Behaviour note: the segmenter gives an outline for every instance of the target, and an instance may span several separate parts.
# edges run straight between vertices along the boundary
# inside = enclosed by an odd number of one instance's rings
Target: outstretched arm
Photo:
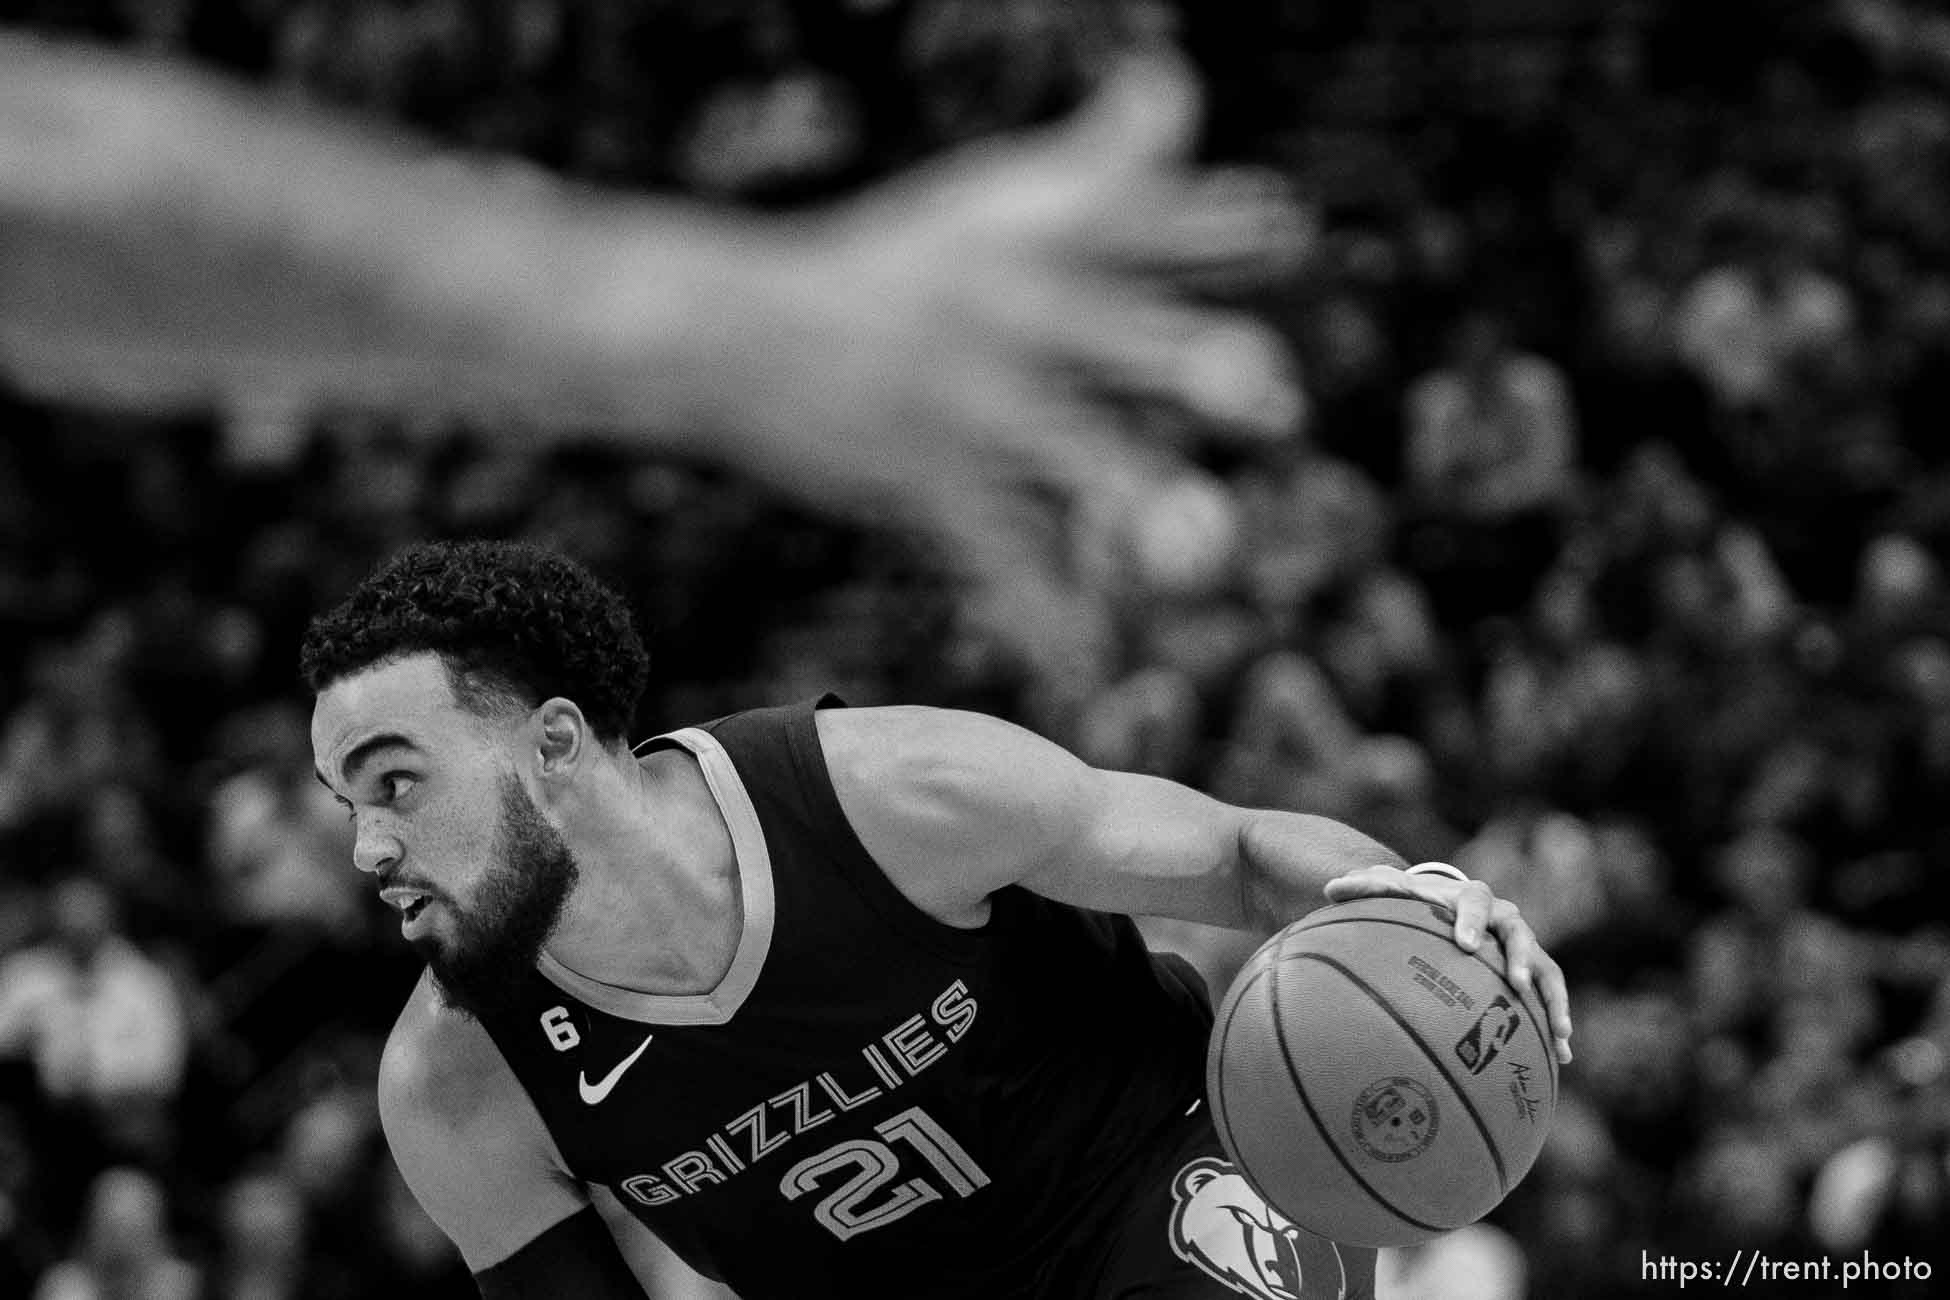
[[[1131,61],[1062,125],[968,147],[812,216],[763,217],[576,186],[521,163],[464,161],[425,142],[296,107],[203,73],[74,47],[0,36],[0,376],[35,390],[150,409],[231,404],[280,417],[235,422],[270,435],[325,401],[476,413],[484,432],[674,439],[814,505],[914,527],[944,543],[943,558],[993,599],[991,626],[1023,650],[1079,621],[1058,557],[1043,552],[1022,522],[1057,501],[1089,501],[1107,517],[1143,527],[1145,504],[1192,466],[1131,423],[1130,399],[1177,405],[1212,427],[1276,436],[1297,424],[1301,402],[1277,336],[1247,317],[1190,300],[1189,280],[1290,270],[1308,242],[1298,212],[1265,178],[1191,168],[1198,95],[1185,69],[1160,57]]]
[[[760,272],[778,243],[724,214],[570,188],[523,164],[470,162],[380,125],[302,108],[190,68],[16,36],[0,36],[0,361],[16,383],[90,400],[154,409],[276,399],[304,406],[324,401],[474,410],[507,427],[528,419],[559,428],[606,414],[641,435],[681,428],[699,414],[701,376],[684,340],[704,324],[713,285]],[[630,411],[603,370],[627,362],[634,373]]]
[[[926,708],[823,710],[817,716],[822,745],[842,807],[863,844],[899,889],[924,909],[947,920],[966,917],[995,890],[1012,883],[1078,906],[1270,932],[1330,901],[1381,893],[1420,898],[1454,910],[1456,942],[1473,951],[1489,933],[1501,942],[1515,980],[1534,980],[1568,1060],[1569,1006],[1562,975],[1513,904],[1495,898],[1486,885],[1433,875],[1409,875],[1399,855],[1349,825],[1304,813],[1236,808],[1170,780],[1092,768],[1051,742],[1004,721],[977,714]]]

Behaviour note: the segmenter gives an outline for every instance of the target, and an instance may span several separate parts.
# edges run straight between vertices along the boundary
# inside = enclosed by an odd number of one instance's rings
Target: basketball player
[[[1465,949],[1494,932],[1518,980],[1536,980],[1566,1061],[1570,1014],[1561,975],[1513,907],[1444,865],[1415,869],[1352,828],[1305,814],[1235,809],[1167,780],[1095,770],[1039,737],[988,716],[922,708],[845,708],[826,700],[736,714],[630,746],[625,737],[648,665],[623,603],[570,561],[513,543],[435,543],[404,550],[310,628],[303,651],[317,773],[354,819],[356,867],[370,873],[429,969],[393,1028],[380,1071],[380,1112],[395,1159],[417,1197],[458,1246],[487,1298],[641,1295],[590,1198],[604,1187],[696,1269],[752,1300],[838,1296],[1334,1300],[1372,1297],[1374,1251],[1338,1247],[1285,1224],[1226,1163],[1201,1097],[1211,1009],[1189,965],[1148,953],[1128,914],[1154,914],[1269,932],[1328,898],[1397,893],[1452,906]]]
[[[468,162],[422,142],[297,107],[184,67],[0,35],[0,378],[37,391],[150,409],[219,406],[244,452],[271,457],[321,401],[478,414],[483,432],[679,441],[820,507],[915,526],[948,545],[945,558],[985,594],[1042,592],[1044,608],[1062,608],[1063,577],[1019,521],[1048,491],[1124,519],[1191,466],[1167,447],[1140,443],[1120,401],[1137,396],[1179,405],[1211,428],[1276,437],[1296,427],[1300,400],[1277,338],[1247,316],[1190,302],[1187,280],[1289,267],[1307,242],[1295,208],[1262,178],[1190,168],[1198,99],[1188,71],[1161,56],[1133,60],[1062,126],[967,149],[820,213],[777,218],[571,185],[522,162]]]

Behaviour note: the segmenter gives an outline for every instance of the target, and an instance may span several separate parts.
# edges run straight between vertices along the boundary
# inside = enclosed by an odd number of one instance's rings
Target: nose
[[[400,857],[400,848],[396,838],[377,832],[369,826],[361,826],[356,833],[353,855],[355,867],[364,873],[383,873],[397,863]]]

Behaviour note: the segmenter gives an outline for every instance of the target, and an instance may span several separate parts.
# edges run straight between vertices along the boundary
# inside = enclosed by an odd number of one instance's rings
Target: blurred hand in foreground
[[[1280,188],[1263,177],[1191,166],[1198,97],[1187,69],[1158,55],[1126,60],[1072,117],[1054,127],[964,148],[820,213],[769,217],[570,186],[518,162],[465,162],[394,134],[270,101],[196,71],[20,39],[0,37],[0,366],[20,386],[81,400],[156,410],[215,405],[227,411],[240,454],[275,457],[325,403],[456,410],[488,434],[653,441],[730,464],[822,509],[912,526],[943,543],[943,559],[973,582],[993,632],[1046,661],[1072,601],[1050,525],[1050,505],[1095,504],[1143,530],[1148,500],[1191,471],[1175,448],[1138,432],[1135,407],[1162,403],[1213,429],[1276,437],[1298,423],[1301,399],[1276,336],[1246,316],[1193,302],[1193,286],[1244,282],[1293,267],[1307,248],[1306,225]]]
[[[1208,430],[1275,438],[1297,426],[1302,403],[1281,342],[1251,317],[1191,301],[1187,281],[1291,268],[1307,245],[1302,219],[1278,186],[1247,174],[1192,170],[1186,163],[1197,119],[1195,89],[1182,67],[1150,58],[1125,64],[1070,120],[1046,131],[967,148],[887,184],[810,224],[769,284],[779,301],[726,320],[725,353],[748,349],[745,373],[728,376],[722,393],[741,460],[797,490],[836,502],[859,502],[922,526],[949,542],[949,559],[1015,608],[1010,625],[1033,604],[1072,604],[1038,518],[1050,499],[1095,508],[1138,534],[1162,519],[1155,506],[1192,470],[1133,408],[1164,403]]]

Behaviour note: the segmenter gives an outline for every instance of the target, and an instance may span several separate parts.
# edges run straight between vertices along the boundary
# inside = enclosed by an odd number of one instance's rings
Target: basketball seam
[[[1224,1025],[1218,1028],[1217,1069],[1213,1081],[1214,1103],[1210,1106],[1216,1128],[1223,1128],[1223,1141],[1239,1172],[1253,1190],[1270,1205],[1277,1205],[1277,1200],[1268,1194],[1265,1186],[1254,1175],[1236,1138],[1225,1101],[1224,1079],[1226,1053],[1223,1046],[1229,1039],[1230,1029],[1252,984],[1272,973],[1278,956],[1286,941],[1283,935],[1270,945],[1271,956],[1265,947],[1247,963],[1260,962],[1262,968],[1251,975],[1237,997],[1229,999],[1230,1005]]]
[[[1413,929],[1425,934],[1435,934],[1430,928],[1409,922],[1386,917],[1366,916],[1345,916],[1331,918],[1317,922],[1303,921],[1296,927],[1307,931],[1352,923],[1369,922]],[[1552,1076],[1553,1094],[1557,1091],[1559,1069],[1554,1048],[1545,1034],[1540,1020],[1534,1015],[1527,1015],[1538,1038],[1543,1055]],[[1503,971],[1498,970],[1478,953],[1467,954],[1480,962],[1508,989],[1515,994],[1520,1005],[1524,1004],[1524,994]],[[1539,1005],[1543,1004],[1542,994],[1537,994]]]
[[[1232,1023],[1236,1018],[1245,993],[1250,991],[1251,983],[1265,977],[1272,969],[1270,962],[1265,970],[1258,972],[1241,992],[1241,997],[1233,1002],[1224,1025],[1220,1029],[1218,1059],[1213,1091],[1216,1095],[1216,1103],[1211,1108],[1215,1118],[1215,1125],[1223,1130],[1223,1138],[1226,1149],[1234,1158],[1239,1171],[1254,1191],[1270,1204],[1275,1204],[1274,1198],[1267,1196],[1265,1189],[1254,1176],[1236,1139],[1225,1102],[1224,1082],[1226,1053],[1224,1049]]]
[[[1402,1211],[1369,1182],[1342,1151],[1336,1138],[1337,1131],[1324,1123],[1312,1102],[1295,1066],[1279,1011],[1279,981],[1276,974],[1271,983],[1269,1009],[1282,1059],[1296,1094],[1326,1146],[1350,1177],[1383,1209],[1415,1227],[1436,1233],[1450,1230],[1416,1218]],[[1272,963],[1275,969],[1286,961],[1283,950]]]
[[[1334,958],[1310,951],[1292,954],[1294,960],[1314,960],[1335,969],[1362,991],[1396,1023],[1424,1053],[1441,1075],[1458,1101],[1471,1118],[1491,1158],[1498,1177],[1500,1196],[1506,1196],[1511,1188],[1507,1172],[1494,1138],[1468,1094],[1449,1071],[1444,1062],[1423,1037],[1378,991],[1358,974]]]

